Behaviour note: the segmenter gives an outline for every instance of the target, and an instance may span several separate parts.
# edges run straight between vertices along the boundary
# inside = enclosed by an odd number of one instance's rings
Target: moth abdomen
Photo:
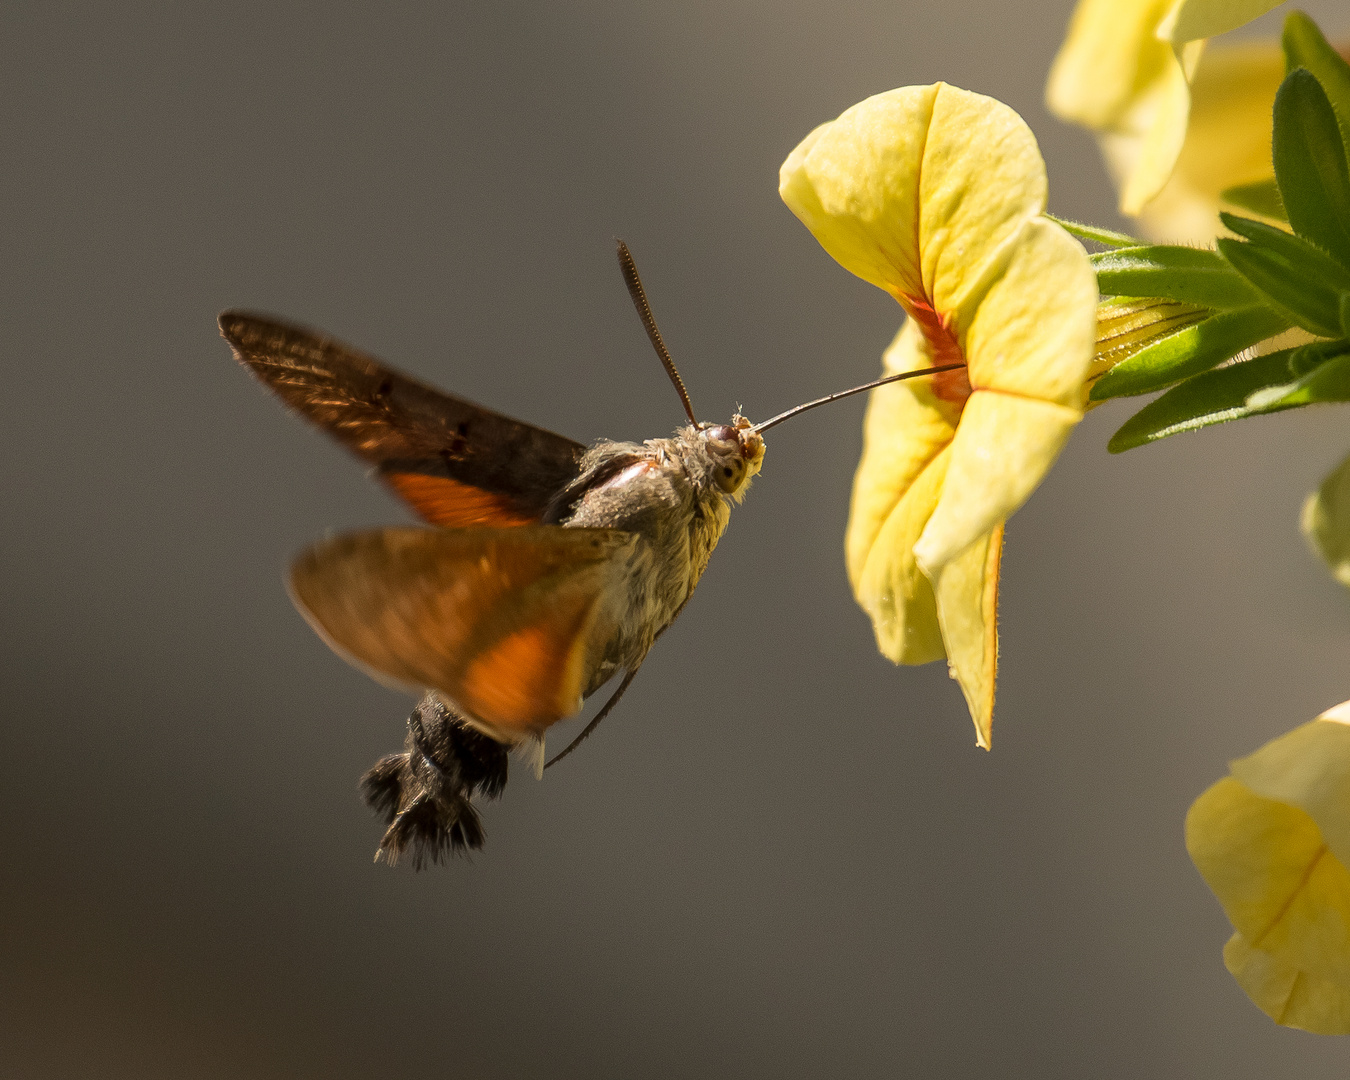
[[[503,792],[509,773],[508,747],[465,724],[438,696],[429,693],[421,699],[409,717],[405,752],[383,758],[361,779],[360,788],[365,803],[388,823],[375,857],[395,866],[410,850],[415,871],[449,856],[483,848],[484,834],[473,799],[476,795],[493,800]]]

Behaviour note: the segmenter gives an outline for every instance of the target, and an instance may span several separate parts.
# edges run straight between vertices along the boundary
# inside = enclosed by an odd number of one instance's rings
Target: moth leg
[[[465,724],[437,695],[429,693],[421,699],[409,717],[404,753],[384,757],[361,779],[360,788],[365,802],[389,824],[375,856],[394,866],[410,847],[415,870],[453,855],[482,848],[484,836],[478,813],[471,800],[476,794],[492,800],[502,794],[508,775],[509,761],[507,747]]]
[[[573,751],[582,741],[586,739],[615,706],[628,688],[645,658],[645,653],[626,674],[621,683],[602,708],[581,733],[559,753],[544,764],[545,769],[555,764]],[[690,597],[686,597],[666,624],[659,629],[655,635],[653,641],[657,640],[673,623],[688,603]]]
[[[545,770],[569,755],[607,716],[615,706],[633,680],[640,666],[640,663],[627,672],[618,687],[601,709],[585,728],[560,752],[544,765]]]

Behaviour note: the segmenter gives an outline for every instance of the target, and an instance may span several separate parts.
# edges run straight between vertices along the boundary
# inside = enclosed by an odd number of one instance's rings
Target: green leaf
[[[1246,403],[1249,409],[1264,411],[1322,403],[1350,401],[1350,342],[1343,340],[1307,345],[1294,350],[1289,361],[1291,372],[1301,377],[1285,384],[1266,387],[1252,393]]]
[[[1314,21],[1303,12],[1295,11],[1288,16],[1285,22],[1282,41],[1288,72],[1300,67],[1308,69],[1319,81],[1337,117],[1343,143],[1350,147],[1350,65],[1327,41]]]
[[[1219,310],[1249,307],[1262,301],[1260,294],[1215,251],[1179,246],[1155,245],[1109,251],[1090,256],[1098,278],[1099,291],[1104,295],[1136,297],[1158,297]]]
[[[1309,283],[1297,264],[1254,244],[1220,238],[1217,243],[1220,250],[1240,272],[1262,292],[1271,305],[1282,311],[1295,323],[1316,336],[1330,337],[1339,335],[1339,291]]]
[[[1300,379],[1311,372],[1323,363],[1344,353],[1347,347],[1345,341],[1335,341],[1315,342],[1291,348],[1289,362],[1290,370],[1295,379]]]
[[[1097,243],[1109,248],[1133,247],[1144,245],[1144,241],[1135,237],[1108,229],[1076,222],[1046,213],[1043,216],[1059,225],[1076,238]]]
[[[1350,337],[1350,293],[1341,295],[1339,309],[1341,329],[1346,337]]]
[[[1264,304],[1243,309],[1218,313],[1157,342],[1111,368],[1091,387],[1090,400],[1097,401],[1152,392],[1215,367],[1249,347],[1282,332],[1289,327],[1289,320]]]
[[[1272,149],[1275,173],[1288,219],[1295,232],[1331,254],[1346,266],[1350,266],[1350,172],[1337,118],[1318,80],[1307,69],[1298,68],[1285,77],[1275,99]]]
[[[1269,179],[1231,187],[1220,193],[1220,200],[1245,210],[1273,219],[1287,222],[1287,216],[1277,183],[1273,177]]]
[[[1159,397],[1130,418],[1112,437],[1108,444],[1108,451],[1117,453],[1185,431],[1193,430],[1259,413],[1277,411],[1288,406],[1253,409],[1246,404],[1251,395],[1269,386],[1287,384],[1290,376],[1289,359],[1294,350],[1285,350],[1212,370],[1185,381]]]
[[[1246,243],[1222,237],[1216,242],[1220,253],[1271,303],[1287,313],[1291,320],[1316,335],[1331,338],[1340,336],[1340,294],[1350,291],[1350,272],[1316,246],[1301,238],[1253,220],[1222,213],[1220,218],[1228,228],[1253,242]]]

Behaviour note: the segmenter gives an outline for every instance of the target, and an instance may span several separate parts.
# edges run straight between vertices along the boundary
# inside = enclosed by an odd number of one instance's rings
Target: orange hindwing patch
[[[428,523],[445,528],[457,528],[477,526],[504,527],[521,526],[537,523],[539,517],[520,511],[511,498],[447,478],[416,473],[388,472],[381,477]]]

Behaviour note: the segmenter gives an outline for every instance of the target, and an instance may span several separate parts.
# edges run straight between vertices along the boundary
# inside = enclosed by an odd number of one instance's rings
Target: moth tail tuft
[[[484,835],[478,813],[467,799],[448,801],[420,798],[392,820],[381,842],[375,858],[395,867],[410,850],[413,869],[419,871],[430,865],[445,862],[453,855],[465,854],[483,847]]]
[[[360,788],[365,803],[389,824],[375,857],[394,867],[410,850],[415,870],[483,847],[484,834],[479,814],[471,802],[475,794],[491,800],[502,794],[510,765],[506,746],[464,723],[451,708],[431,693],[420,701],[409,718],[405,753],[386,756],[362,777]]]
[[[360,790],[364,801],[368,807],[389,823],[398,814],[402,791],[402,775],[409,767],[409,754],[388,755],[381,759],[360,780]]]

